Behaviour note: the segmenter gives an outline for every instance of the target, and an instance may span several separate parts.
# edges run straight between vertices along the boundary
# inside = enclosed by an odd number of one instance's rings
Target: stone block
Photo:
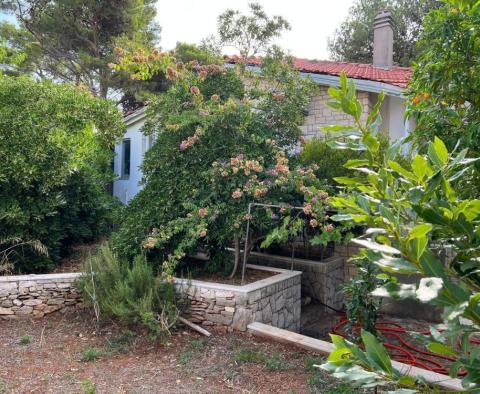
[[[14,311],[12,309],[8,308],[0,307],[0,315],[2,316],[9,315],[13,315],[14,313]]]
[[[254,315],[251,310],[248,309],[243,307],[238,307],[233,317],[232,325],[231,325],[233,329],[241,331],[246,331],[248,324],[250,324],[254,319]]]
[[[19,308],[15,313],[19,315],[24,315],[31,314],[33,311],[33,307],[27,306],[23,306]]]
[[[35,306],[41,304],[42,304],[42,300],[36,299],[30,299],[28,300],[24,300],[23,303],[26,306]]]
[[[53,299],[49,299],[47,302],[47,305],[60,305],[64,303],[64,299],[54,298]]]

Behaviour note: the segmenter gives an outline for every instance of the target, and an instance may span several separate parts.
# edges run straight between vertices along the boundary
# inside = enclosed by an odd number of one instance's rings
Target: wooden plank
[[[248,331],[257,336],[275,340],[282,343],[294,345],[307,350],[327,355],[334,349],[334,344],[282,329],[257,322],[255,322],[248,325]],[[437,385],[449,390],[460,391],[464,391],[460,379],[453,379],[446,375],[433,372],[420,368],[395,361],[392,361],[392,365],[402,374],[414,377],[418,377],[422,376],[428,383]]]
[[[180,316],[177,316],[178,320],[189,327],[198,332],[208,337],[212,336],[210,335],[212,334],[208,331],[190,321]]]

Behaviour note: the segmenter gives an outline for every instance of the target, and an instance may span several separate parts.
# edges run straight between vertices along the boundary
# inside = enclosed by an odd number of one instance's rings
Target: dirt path
[[[322,362],[315,355],[275,343],[260,340],[247,334],[231,334],[217,333],[208,340],[194,333],[180,329],[161,343],[148,340],[144,334],[132,332],[110,324],[96,331],[91,317],[87,313],[65,315],[59,314],[48,319],[32,320],[0,321],[0,393],[234,393],[353,393],[352,389],[344,387],[327,375],[312,367],[313,363]]]

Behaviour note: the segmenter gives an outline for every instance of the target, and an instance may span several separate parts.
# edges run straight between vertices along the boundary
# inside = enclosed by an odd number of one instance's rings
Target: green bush
[[[0,75],[0,183],[0,239],[20,239],[25,242],[38,240],[48,248],[49,256],[40,255],[31,248],[23,247],[11,255],[16,271],[35,272],[50,269],[61,255],[62,245],[91,238],[98,234],[107,219],[104,187],[113,178],[109,164],[112,156],[112,147],[116,138],[123,134],[124,127],[120,113],[111,102],[95,98],[89,93],[69,85],[62,85],[49,82],[39,82],[26,78],[13,78]]]
[[[315,173],[318,179],[328,188],[329,192],[333,192],[337,184],[334,180],[334,178],[348,175],[351,171],[343,166],[349,159],[355,159],[360,157],[360,153],[348,150],[337,150],[328,146],[328,140],[323,138],[314,138],[305,144],[299,158],[300,162],[304,165],[316,165],[317,167]]]
[[[84,295],[85,300],[98,309],[99,316],[116,319],[125,324],[139,324],[147,328],[154,337],[167,333],[175,323],[177,314],[175,303],[175,291],[174,286],[159,279],[154,273],[152,267],[142,255],[137,255],[130,264],[126,261],[120,260],[113,252],[107,243],[99,249],[98,253],[87,260],[84,269],[84,275],[80,282],[80,287]]]
[[[185,255],[200,249],[210,253],[213,268],[224,271],[217,263],[225,261],[218,256],[234,241],[237,252],[247,224],[246,214],[249,202],[279,201],[296,205],[299,185],[290,183],[287,151],[297,142],[303,120],[303,112],[314,86],[312,82],[302,79],[285,58],[265,60],[261,75],[248,75],[249,84],[233,70],[214,65],[195,66],[180,64],[166,54],[153,54],[143,57],[147,64],[138,61],[137,56],[128,53],[117,68],[130,70],[135,78],[150,78],[152,70],[164,71],[173,83],[168,91],[151,100],[148,109],[148,118],[142,132],[158,136],[156,144],[146,153],[142,166],[144,187],[128,205],[121,228],[112,238],[113,247],[120,256],[131,258],[142,250],[147,250],[149,259],[161,264],[165,276],[173,275],[177,264]],[[272,226],[272,214],[256,210],[250,230],[257,235],[264,229]],[[238,267],[239,253],[236,254],[234,267]],[[268,82],[276,86],[273,92]]]

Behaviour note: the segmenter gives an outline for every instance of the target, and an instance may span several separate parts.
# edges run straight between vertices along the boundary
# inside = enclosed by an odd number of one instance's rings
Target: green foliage
[[[258,55],[260,53],[265,53],[271,46],[273,39],[279,37],[284,30],[289,30],[290,26],[287,20],[280,16],[269,17],[265,12],[262,6],[257,3],[249,3],[250,15],[241,14],[238,10],[228,9],[218,17],[218,37],[210,42],[211,46],[216,47],[231,47],[235,48],[243,59]]]
[[[81,358],[80,361],[83,362],[89,362],[94,361],[104,356],[105,354],[106,353],[102,350],[94,347],[86,347],[82,352]]]
[[[373,57],[373,24],[375,16],[381,11],[386,10],[392,12],[394,35],[394,62],[402,66],[410,66],[417,55],[417,41],[421,32],[422,22],[424,15],[441,4],[439,0],[356,0],[349,11],[349,16],[337,29],[334,35],[329,41],[329,49],[332,57],[337,60],[371,64]]]
[[[361,337],[365,350],[339,336],[331,334],[331,338],[336,348],[329,356],[326,363],[321,366],[321,368],[333,374],[333,376],[345,381],[354,387],[364,386],[369,387],[383,385],[390,383],[407,387],[413,387],[416,382],[415,378],[401,375],[399,371],[392,367],[391,361],[383,345],[369,332],[362,330]],[[417,390],[411,390],[405,389],[397,393],[413,393]]]
[[[23,345],[27,345],[31,343],[32,341],[32,337],[29,335],[24,335],[19,338],[19,344]]]
[[[351,151],[344,151],[333,149],[328,146],[327,139],[321,138],[316,138],[311,140],[310,140],[304,145],[299,159],[303,165],[316,165],[315,174],[319,180],[323,182],[327,190],[332,193],[336,190],[334,178],[348,175],[351,171],[343,166],[349,160],[357,159],[361,156],[359,152]]]
[[[122,80],[112,74],[108,64],[116,60],[114,50],[116,46],[132,48],[152,46],[158,41],[159,27],[154,21],[156,13],[154,0],[120,0],[113,5],[110,1],[85,0],[53,1],[43,1],[21,0],[3,2],[0,8],[15,15],[20,25],[12,35],[12,25],[6,32],[7,48],[14,48],[23,55],[24,59],[16,64],[19,72],[33,72],[42,78],[48,78],[85,86],[94,94],[106,98],[110,89],[122,87]]]
[[[177,311],[175,304],[175,291],[172,285],[164,282],[155,276],[151,266],[142,255],[137,255],[130,264],[117,258],[108,245],[103,245],[97,254],[88,259],[85,264],[84,273],[80,283],[85,299],[98,307],[101,316],[114,318],[125,324],[140,324],[149,330],[152,337],[156,337],[167,334],[176,321]]]
[[[343,291],[346,296],[345,304],[348,322],[347,329],[351,330],[351,328],[357,324],[372,334],[376,334],[375,324],[378,317],[381,304],[381,299],[374,297],[371,293],[383,282],[376,277],[379,272],[379,268],[365,259],[360,259],[360,261],[356,261],[357,269],[359,273],[343,286]],[[351,338],[354,342],[357,339],[351,336]]]
[[[408,109],[410,114],[416,118],[417,126],[414,134],[415,141],[422,151],[427,148],[428,142],[438,135],[450,151],[459,144],[461,148],[469,148],[470,154],[480,154],[480,84],[478,76],[480,72],[480,33],[478,29],[480,22],[480,7],[474,2],[454,1],[452,0],[439,9],[430,13],[425,20],[420,42],[421,53],[417,60],[409,91],[410,104]],[[461,179],[463,192],[471,196],[479,197],[480,184],[473,171],[467,171]],[[476,163],[476,173],[480,168],[480,164]]]
[[[340,212],[331,219],[359,224],[368,227],[366,234],[352,241],[363,247],[358,257],[376,265],[383,271],[382,278],[387,283],[374,291],[373,295],[400,298],[411,298],[443,308],[443,332],[435,331],[435,342],[455,344],[454,346],[428,345],[433,351],[455,353],[458,361],[451,372],[454,376],[461,366],[469,372],[462,382],[466,388],[475,389],[480,383],[480,378],[477,372],[480,362],[478,346],[469,345],[469,339],[479,331],[480,319],[478,262],[480,255],[480,200],[460,197],[458,191],[462,186],[461,178],[476,160],[467,158],[468,149],[449,152],[442,140],[436,137],[429,142],[425,154],[413,153],[411,159],[411,169],[404,168],[397,160],[404,141],[396,141],[383,154],[379,151],[378,126],[380,122],[378,103],[364,124],[360,120],[361,106],[355,95],[355,86],[342,75],[340,89],[331,89],[332,107],[340,108],[353,117],[355,128],[333,127],[329,130],[339,136],[332,145],[364,151],[366,155],[365,161],[351,168],[363,175],[336,179],[347,187],[347,193],[332,198],[331,202]],[[331,360],[343,377],[364,384],[381,384],[384,378],[388,380],[396,379],[383,359],[363,356],[350,345],[336,338],[334,355]],[[420,275],[418,284],[401,284],[395,274]],[[451,249],[452,257],[445,261],[440,255]],[[370,336],[363,334],[362,338],[368,354],[367,338],[372,343]],[[347,357],[342,356],[343,352],[354,355],[354,363]],[[474,325],[466,325],[460,318],[469,319]],[[408,386],[407,382],[396,380],[399,384]],[[458,345],[459,337],[462,345]]]
[[[90,379],[86,379],[81,381],[81,384],[83,388],[83,394],[96,394],[97,390],[96,386]]]
[[[284,150],[294,145],[300,134],[299,126],[303,119],[303,108],[312,90],[312,82],[304,80],[286,64],[287,70],[273,64],[281,59],[265,59],[265,73],[250,76],[248,85],[232,70],[213,65],[179,64],[166,54],[155,54],[152,61],[138,62],[128,53],[121,61],[117,68],[127,70],[140,78],[148,78],[162,71],[170,78],[172,85],[167,92],[153,99],[148,106],[148,118],[143,131],[157,136],[157,142],[146,154],[142,165],[144,187],[128,205],[123,225],[114,237],[114,248],[123,256],[133,256],[143,247],[153,261],[162,262],[163,273],[173,275],[176,264],[187,253],[191,253],[199,248],[209,252],[212,259],[223,252],[233,239],[239,240],[244,236],[249,202],[275,201],[295,202],[300,184],[291,182],[291,173]],[[266,228],[272,228],[272,212],[262,209],[252,216],[252,232],[259,234]],[[306,183],[312,175],[311,171],[303,170],[302,178]],[[272,92],[268,84],[274,81],[277,91]]]
[[[59,85],[47,82],[36,82],[29,79],[0,76],[0,155],[4,158],[0,163],[0,239],[21,239],[25,244],[37,240],[48,248],[48,257],[25,246],[17,250],[11,257],[17,271],[34,272],[50,268],[58,259],[63,248],[73,242],[92,239],[107,225],[107,200],[104,187],[112,178],[110,163],[112,155],[111,149],[117,137],[123,133],[124,127],[120,114],[111,102],[94,98],[90,94],[67,85]]]

